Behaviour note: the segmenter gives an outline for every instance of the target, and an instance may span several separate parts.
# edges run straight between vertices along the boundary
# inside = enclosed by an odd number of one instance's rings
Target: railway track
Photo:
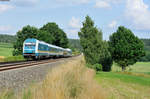
[[[42,64],[50,63],[62,60],[65,58],[61,58],[59,59],[51,59],[47,60],[33,61],[28,61],[16,62],[8,63],[4,63],[0,64],[0,71],[4,71],[8,70],[21,68],[25,67],[34,66]]]
[[[4,71],[14,69],[26,67],[39,65],[42,64],[50,63],[62,60],[66,59],[68,58],[61,58],[57,59],[50,59],[35,61],[24,61],[12,62],[8,62],[4,63],[6,62],[0,63],[0,71]],[[81,56],[79,55],[81,54],[73,56],[71,57],[74,57]]]

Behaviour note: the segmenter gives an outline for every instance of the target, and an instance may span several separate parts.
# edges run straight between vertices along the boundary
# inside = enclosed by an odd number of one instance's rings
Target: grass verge
[[[1,57],[0,62],[13,62],[16,61],[14,62],[19,61],[24,61],[25,60],[23,56],[21,55],[19,56],[12,56],[4,58],[2,58]]]
[[[4,59],[4,62],[8,62],[17,61],[21,61],[25,60],[23,56],[21,55],[19,56],[14,56],[8,57]]]

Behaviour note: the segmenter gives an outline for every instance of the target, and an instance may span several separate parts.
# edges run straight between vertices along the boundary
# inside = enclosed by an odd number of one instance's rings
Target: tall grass
[[[5,57],[4,56],[0,56],[0,62],[3,62]]]
[[[95,72],[96,71],[86,68],[85,66],[84,59],[80,60],[81,58],[73,60],[72,61],[61,65],[61,66],[55,68],[51,71],[49,73],[46,77],[45,80],[40,83],[36,84],[35,84],[24,92],[22,96],[17,96],[21,98],[17,98],[19,99],[103,99],[105,98],[105,94],[98,83],[94,80]]]
[[[48,74],[46,78],[42,83],[37,85],[33,88],[30,89],[31,95],[31,99],[103,99],[104,97],[103,93],[99,85],[94,81],[94,77],[95,73],[94,71],[85,67],[85,64],[83,60],[74,60],[54,69]]]

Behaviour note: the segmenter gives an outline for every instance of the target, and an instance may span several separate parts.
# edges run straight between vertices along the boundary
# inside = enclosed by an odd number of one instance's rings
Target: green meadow
[[[13,56],[12,54],[13,48],[13,44],[9,43],[0,43],[0,62],[5,62],[16,61],[20,61],[25,60],[22,55],[18,56]]]
[[[137,62],[135,65],[131,66],[124,72],[122,72],[120,67],[116,67],[118,66],[115,64],[113,65],[112,72],[100,72],[96,74],[95,78],[104,90],[106,93],[109,99],[150,99],[150,62]]]
[[[12,56],[13,46],[12,44],[8,43],[0,43],[0,56],[2,56],[7,57]]]

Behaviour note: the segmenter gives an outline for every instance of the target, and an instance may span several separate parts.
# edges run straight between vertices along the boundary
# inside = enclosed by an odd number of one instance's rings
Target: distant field
[[[127,68],[127,71],[139,73],[143,73],[150,74],[150,62],[137,62],[137,63],[131,66],[128,67],[130,68]],[[112,71],[117,72],[121,71],[121,68],[116,65],[118,64],[114,64],[112,68]]]
[[[121,69],[114,64],[113,67],[113,71],[111,72],[103,72],[97,73],[95,78],[100,84],[104,89],[104,91],[108,94],[108,98],[111,99],[150,99],[150,66],[150,62],[139,62],[134,65],[130,67],[130,69],[128,68],[126,72],[121,72]]]
[[[133,69],[130,71],[134,72],[145,73],[150,74],[150,62],[139,62],[137,63],[131,67]]]
[[[22,55],[18,56],[12,56],[13,46],[12,44],[8,43],[0,43],[0,62],[4,62],[17,61],[21,61],[25,60]]]
[[[12,44],[8,43],[0,43],[0,56],[2,56],[7,57],[12,56],[13,46]]]

